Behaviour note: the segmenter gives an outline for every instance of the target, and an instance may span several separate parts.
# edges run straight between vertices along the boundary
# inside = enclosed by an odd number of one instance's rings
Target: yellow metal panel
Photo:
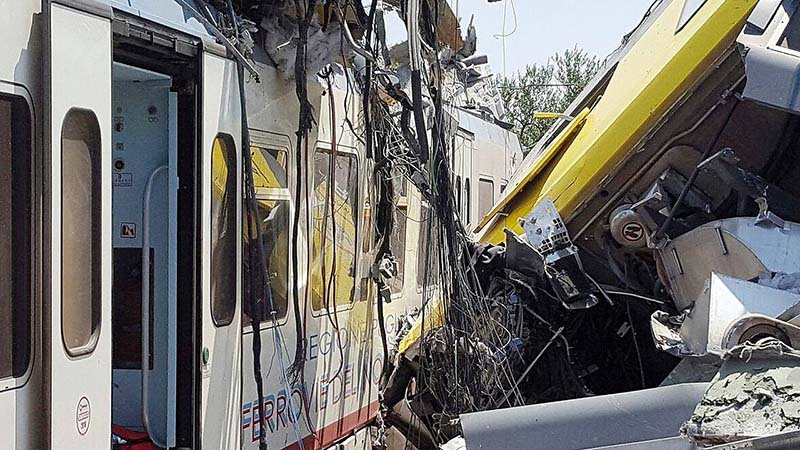
[[[419,321],[414,324],[408,334],[403,338],[398,347],[398,353],[404,354],[415,344],[419,341],[423,330],[427,333],[437,328],[441,327],[444,323],[444,306],[441,299],[437,299],[434,307],[425,314],[424,320]]]
[[[484,216],[478,226],[478,230],[482,229],[499,212],[537,176],[546,166],[564,147],[570,143],[572,138],[580,131],[590,112],[590,109],[586,108],[573,119],[573,120],[554,140],[534,163],[529,171],[520,182],[513,186],[509,191],[493,208],[489,213]]]
[[[732,44],[757,0],[711,0],[703,6],[694,18],[677,34],[676,29],[684,1],[673,1],[620,62],[602,98],[588,116],[584,125],[573,141],[548,164],[535,166],[532,170],[535,176],[514,195],[508,198],[506,216],[497,220],[480,235],[483,242],[501,242],[504,238],[503,227],[522,232],[517,219],[528,213],[535,204],[546,197],[552,197],[562,216],[569,218],[597,187],[604,178],[631,152],[633,147],[686,91],[696,84],[707,69]]]

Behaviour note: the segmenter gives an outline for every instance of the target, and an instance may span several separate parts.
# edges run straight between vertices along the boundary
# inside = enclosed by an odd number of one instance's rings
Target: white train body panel
[[[27,297],[21,300],[26,303],[22,321],[28,332],[19,334],[12,331],[12,322],[3,323],[0,337],[3,369],[11,369],[7,355],[12,347],[19,351],[26,347],[28,355],[16,370],[0,371],[0,434],[0,448],[46,448],[49,432],[47,426],[49,415],[45,400],[43,339],[49,339],[49,332],[43,335],[42,289],[39,280],[31,277]],[[42,114],[42,34],[41,5],[38,0],[4,0],[0,5],[4,11],[0,18],[2,29],[3,44],[0,48],[0,96],[5,99],[16,99],[28,112],[28,117],[16,124],[17,132],[23,134],[29,142],[26,148],[20,148],[16,157],[29,160],[35,166],[41,159],[41,142],[44,124]],[[27,250],[31,258],[31,268],[41,264],[40,253],[42,249],[34,237],[42,233],[42,224],[30,224],[31,245]],[[34,199],[42,194],[41,172],[31,175],[30,191]],[[1,127],[3,139],[8,139],[9,130],[14,124],[7,120],[8,109],[4,109],[5,120]],[[39,216],[43,204],[31,200],[31,218]],[[8,275],[4,273],[2,301],[11,304],[7,289]],[[8,190],[7,172],[3,170],[3,189]],[[3,215],[10,213],[4,196]],[[5,318],[10,311],[6,305],[0,313]],[[1,162],[4,166],[8,163],[10,155],[4,155]],[[7,262],[1,266],[4,272],[12,269]],[[9,231],[4,221],[2,233],[7,236]],[[4,243],[3,250],[7,251],[8,243]],[[7,252],[3,257],[6,262]]]

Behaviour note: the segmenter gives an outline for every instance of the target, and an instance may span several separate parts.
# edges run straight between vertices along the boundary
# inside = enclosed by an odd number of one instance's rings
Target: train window
[[[289,200],[269,200],[258,197],[260,227],[256,228],[255,217],[251,217],[249,225],[246,220],[243,226],[244,235],[243,274],[243,313],[247,322],[254,318],[263,321],[271,321],[271,307],[275,307],[276,319],[284,318],[288,309],[289,275],[289,222]],[[258,241],[256,239],[256,232],[260,232],[267,264],[267,271],[259,270],[251,273],[250,267],[261,267],[261,254],[256,246]],[[264,273],[269,274],[269,283],[264,286]],[[250,303],[251,294],[256,301]],[[270,305],[269,295],[273,299]]]
[[[251,147],[251,151],[253,167],[253,180],[255,188],[288,188],[287,166],[288,152],[282,149]]]
[[[481,220],[490,210],[494,203],[494,185],[492,179],[484,179],[479,179],[478,206],[478,215]]]
[[[211,228],[210,232],[211,248],[211,313],[214,324],[219,327],[228,325],[232,322],[236,307],[236,271],[231,269],[236,267],[236,251],[237,237],[236,233],[237,217],[237,162],[235,145],[230,135],[220,134],[215,138],[212,148],[211,175]]]
[[[73,109],[67,113],[62,126],[61,181],[61,230],[61,273],[62,335],[66,349],[73,356],[92,352],[96,344],[101,312],[101,169],[100,165],[101,145],[101,134],[97,118],[92,111]]]
[[[463,221],[464,220],[465,224],[469,225],[471,222],[471,190],[470,181],[468,177],[465,179],[464,194],[465,200],[464,210],[465,212]]]
[[[397,201],[396,208],[394,212],[395,223],[394,228],[390,236],[390,249],[394,257],[397,264],[397,273],[388,283],[392,293],[402,293],[404,285],[406,238],[406,234],[408,206],[408,201],[406,195],[406,181],[404,178],[401,182],[400,196]]]
[[[257,200],[260,225],[256,228],[255,217],[245,218],[243,225],[243,255],[242,259],[243,271],[243,312],[245,323],[249,323],[254,317],[261,321],[271,321],[271,307],[275,307],[276,319],[284,318],[288,309],[290,221],[287,164],[288,151],[281,149],[251,147],[253,158],[253,174]],[[261,255],[257,246],[257,233],[260,233],[267,265],[266,271],[260,270],[251,273],[250,267],[261,267]],[[269,275],[269,284],[264,284],[264,272]],[[251,294],[256,301],[250,302]],[[271,305],[268,296],[272,298]]]
[[[355,155],[339,152],[334,157],[329,150],[319,149],[315,152],[312,209],[313,222],[312,239],[311,266],[312,304],[314,310],[328,309],[332,310],[338,305],[349,305],[354,299],[356,279],[358,216],[362,211],[358,206],[358,169]]]
[[[32,297],[30,289],[31,269],[31,175],[31,160],[27,157],[31,152],[31,119],[27,103],[22,98],[0,94],[0,379],[12,377],[18,378],[24,375],[30,363],[31,347],[31,305]]]
[[[461,178],[460,176],[456,176],[455,184],[456,200],[455,198],[456,204],[456,209],[459,215],[460,216],[463,212],[461,208],[462,193],[461,192]]]

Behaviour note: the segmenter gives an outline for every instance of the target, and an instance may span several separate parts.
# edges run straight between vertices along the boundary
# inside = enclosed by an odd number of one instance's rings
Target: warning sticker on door
[[[133,187],[132,173],[125,173],[113,172],[113,187]]]
[[[136,223],[121,223],[120,238],[131,239],[135,239],[137,234]]]
[[[76,415],[76,423],[77,429],[80,435],[86,435],[88,431],[90,425],[91,417],[91,410],[89,400],[84,395],[79,401],[77,406]]]

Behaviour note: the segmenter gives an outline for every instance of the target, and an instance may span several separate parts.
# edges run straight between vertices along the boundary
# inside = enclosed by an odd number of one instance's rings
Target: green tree
[[[498,87],[506,107],[506,119],[513,124],[523,146],[527,149],[531,149],[552,125],[555,119],[534,119],[534,112],[564,112],[569,105],[580,93],[600,68],[600,61],[583,50],[576,47],[554,55],[544,64],[529,64],[524,71],[499,80]]]

